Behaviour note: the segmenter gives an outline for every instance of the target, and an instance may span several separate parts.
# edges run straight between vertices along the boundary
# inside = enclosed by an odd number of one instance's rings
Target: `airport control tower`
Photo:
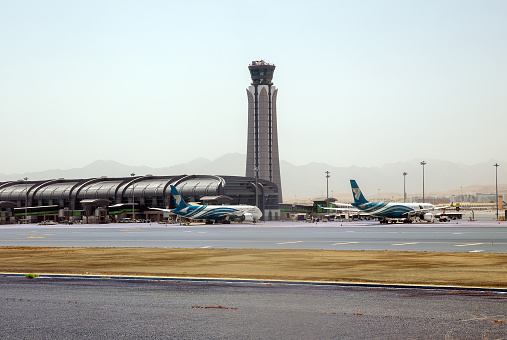
[[[262,61],[253,61],[249,67],[252,81],[251,86],[247,87],[248,107],[248,134],[247,151],[246,176],[251,177],[268,180],[275,183],[278,187],[279,195],[278,194],[279,203],[282,203],[282,193],[280,171],[277,131],[276,105],[277,89],[272,83],[275,65]]]

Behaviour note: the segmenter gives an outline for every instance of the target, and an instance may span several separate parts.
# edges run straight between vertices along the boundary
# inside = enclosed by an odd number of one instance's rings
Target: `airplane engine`
[[[423,220],[429,222],[433,222],[434,220],[434,215],[431,213],[425,213],[423,216]]]
[[[241,217],[243,217],[242,220],[248,222],[253,222],[254,220],[254,218],[252,214],[250,213],[246,213]]]

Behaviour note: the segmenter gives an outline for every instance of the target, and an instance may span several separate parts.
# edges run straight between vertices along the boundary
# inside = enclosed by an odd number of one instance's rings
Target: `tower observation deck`
[[[276,106],[277,89],[272,82],[275,66],[264,61],[254,61],[249,65],[249,69],[252,81],[251,85],[247,88],[248,106],[248,133],[247,150],[246,177],[255,177],[273,182],[277,185],[279,194],[278,197],[280,203],[282,203],[282,193],[279,160],[277,129]]]

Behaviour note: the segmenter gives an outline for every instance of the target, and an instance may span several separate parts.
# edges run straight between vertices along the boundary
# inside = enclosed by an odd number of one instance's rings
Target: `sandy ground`
[[[272,280],[286,280],[383,283],[462,286],[507,288],[507,254],[491,253],[457,253],[392,251],[297,250],[224,249],[112,248],[83,248],[79,247],[65,248],[39,247],[0,247],[0,273],[53,273],[103,275],[144,275],[164,277],[191,277],[236,278]]]

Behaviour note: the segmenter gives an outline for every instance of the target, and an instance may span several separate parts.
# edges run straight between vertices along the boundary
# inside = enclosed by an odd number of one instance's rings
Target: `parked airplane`
[[[434,211],[438,209],[444,209],[448,207],[438,208],[431,204],[427,203],[396,203],[374,202],[368,202],[363,195],[355,180],[350,180],[354,201],[351,205],[357,208],[363,212],[378,218],[381,224],[386,224],[393,220],[403,220],[404,223],[411,223],[417,221],[433,222],[435,216],[429,211]]]
[[[174,213],[179,216],[191,220],[205,220],[208,225],[214,222],[223,223],[228,223],[232,220],[241,222],[245,221],[250,222],[256,222],[262,217],[262,213],[258,207],[249,205],[187,205],[175,187],[171,185],[170,188],[175,204],[175,209],[171,209],[151,208],[151,209]]]

